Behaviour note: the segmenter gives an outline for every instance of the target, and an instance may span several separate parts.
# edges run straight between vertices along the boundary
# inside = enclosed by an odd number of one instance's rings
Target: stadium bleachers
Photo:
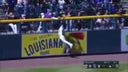
[[[22,2],[17,2],[17,0],[10,0],[6,2],[0,4],[0,19],[17,19],[36,18],[55,18],[64,17],[71,16],[69,17],[76,16],[84,16],[101,15],[118,14],[122,14],[127,13],[128,9],[127,11],[128,1],[126,0],[117,0],[119,1],[114,0],[110,1],[112,0],[24,0],[27,1],[26,3]],[[17,27],[17,30],[22,30],[21,33],[34,33],[40,28],[39,32],[41,33],[48,32],[54,32],[50,30],[57,30],[61,24],[65,25],[65,31],[72,31],[72,29],[75,30],[79,31],[80,30],[87,30],[91,28],[92,28],[91,26],[93,23],[93,29],[105,30],[103,29],[121,29],[125,27],[123,26],[127,26],[127,18],[121,17],[123,18],[111,18],[101,19],[75,20],[58,21],[44,22],[36,22],[18,23],[16,27]],[[8,23],[5,25],[1,24],[0,27],[0,31],[5,33],[10,32],[12,33],[13,29]],[[44,24],[46,25],[43,25]],[[19,29],[20,28],[22,29]],[[47,31],[48,30],[50,31]]]

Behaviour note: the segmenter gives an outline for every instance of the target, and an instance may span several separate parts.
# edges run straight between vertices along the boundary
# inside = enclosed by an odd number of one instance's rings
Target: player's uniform
[[[64,30],[63,25],[61,25],[58,31],[59,38],[63,41],[61,42],[63,42],[68,45],[69,45],[70,48],[65,50],[68,50],[65,52],[69,52],[67,51],[73,47],[73,44],[67,41],[64,36],[63,33],[63,28]]]
[[[64,27],[63,29],[63,25],[61,25],[58,31],[58,34],[60,39],[65,45],[65,53],[69,53],[71,56],[72,57],[76,56],[78,54],[82,53],[83,49],[82,51],[82,48],[80,44],[80,41],[78,40],[83,40],[84,38],[84,33],[82,32],[77,33],[79,32],[74,33],[76,32],[72,33],[68,33],[64,34],[63,31]],[[67,47],[67,45],[68,45],[68,46]]]

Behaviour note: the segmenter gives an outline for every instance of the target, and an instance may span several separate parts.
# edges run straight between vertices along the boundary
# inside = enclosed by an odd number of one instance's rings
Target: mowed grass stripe
[[[63,66],[58,67],[48,68],[34,68],[26,69],[28,68],[24,69],[10,70],[0,70],[0,72],[128,72],[128,63],[126,64],[120,64],[119,70],[118,68],[116,69],[85,69],[82,65],[68,66],[64,66],[62,67]]]

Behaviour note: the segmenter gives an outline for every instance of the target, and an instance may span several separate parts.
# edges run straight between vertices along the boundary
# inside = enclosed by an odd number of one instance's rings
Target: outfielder
[[[64,35],[63,34],[63,28],[64,30],[63,25],[61,25],[58,31],[59,38],[63,41],[61,42],[63,42],[68,45],[69,45],[69,48],[66,48],[66,53],[70,52],[69,51],[73,46],[74,45],[66,40]]]
[[[61,25],[58,31],[58,34],[60,39],[65,45],[65,53],[72,54],[70,55],[75,55],[81,53],[83,51],[81,46],[79,40],[83,40],[84,38],[84,34],[80,32],[78,33],[79,32],[75,33],[69,33],[65,34],[63,31],[64,27],[63,29],[63,25]]]

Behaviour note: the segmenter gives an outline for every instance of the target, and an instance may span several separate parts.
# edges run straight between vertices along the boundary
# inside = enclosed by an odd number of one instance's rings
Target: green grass
[[[119,68],[120,69],[85,69],[82,65],[74,66],[64,66],[60,67],[46,68],[36,68],[24,69],[10,70],[0,70],[0,72],[128,72],[128,63],[126,64],[121,64]]]

